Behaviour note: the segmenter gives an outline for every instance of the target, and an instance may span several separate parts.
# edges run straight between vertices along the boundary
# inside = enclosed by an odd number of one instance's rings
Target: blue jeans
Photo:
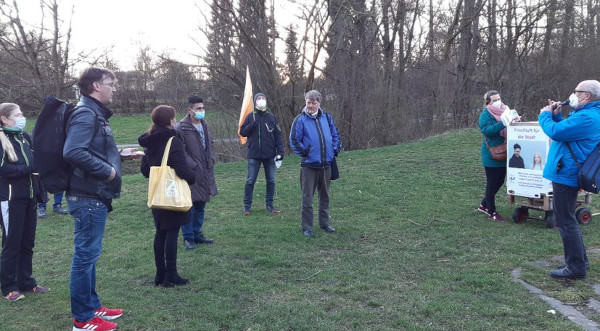
[[[580,275],[586,275],[586,265],[587,257],[580,228],[575,215],[576,204],[578,188],[564,185],[557,183],[553,183],[553,215],[563,243],[564,254],[565,262],[571,272]]]
[[[206,202],[202,201],[203,202],[193,202],[193,205],[190,210],[192,220],[180,227],[184,240],[193,241],[202,237],[203,236],[202,229],[203,224],[204,220]]]
[[[53,196],[54,203],[53,204],[53,208],[59,206],[61,206],[64,193],[65,192],[58,192],[60,193],[55,193]],[[38,203],[38,208],[46,208],[46,203]]]
[[[275,190],[275,175],[276,169],[275,162],[273,158],[267,159],[248,159],[248,174],[245,185],[244,204],[245,208],[249,210],[252,204],[254,185],[256,181],[261,164],[262,163],[264,168],[266,183],[266,189],[265,202],[267,207],[273,207],[273,201]]]
[[[74,224],[74,252],[70,276],[70,288],[72,316],[80,322],[90,321],[94,316],[94,311],[101,307],[100,299],[96,291],[96,263],[101,253],[103,237],[108,211],[106,205],[99,200],[92,198],[73,196],[67,196],[67,202],[69,213],[73,216]]]

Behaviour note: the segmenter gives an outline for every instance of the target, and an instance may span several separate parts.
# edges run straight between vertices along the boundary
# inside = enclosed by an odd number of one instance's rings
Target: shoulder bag
[[[191,192],[188,183],[177,175],[174,169],[167,165],[171,145],[173,137],[171,137],[166,145],[161,164],[160,166],[153,166],[150,168],[148,192],[148,207],[155,209],[159,209],[175,211],[186,212],[190,209],[192,205]]]
[[[506,138],[504,142],[505,143],[496,146],[490,147],[486,137],[484,135],[484,140],[488,149],[489,149],[492,159],[499,161],[503,161],[507,159],[507,143]]]
[[[597,184],[600,184],[600,144],[597,145],[582,165],[578,161],[569,143],[567,141],[566,144],[573,158],[579,169],[577,176],[578,184],[580,188],[588,192],[597,194],[599,192],[599,188]]]

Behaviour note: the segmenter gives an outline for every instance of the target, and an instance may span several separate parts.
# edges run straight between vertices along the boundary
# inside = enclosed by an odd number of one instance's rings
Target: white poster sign
[[[507,148],[508,152],[507,161],[507,178],[506,185],[508,194],[532,198],[539,198],[552,192],[552,183],[543,177],[543,171],[547,158],[550,142],[549,138],[540,127],[538,122],[518,122],[507,127]]]

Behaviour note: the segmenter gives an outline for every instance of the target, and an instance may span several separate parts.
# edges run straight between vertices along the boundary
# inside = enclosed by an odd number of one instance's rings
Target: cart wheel
[[[529,216],[528,210],[529,209],[524,207],[520,207],[515,209],[514,209],[512,217],[514,222],[517,223],[522,223],[526,222]]]
[[[553,212],[551,211],[547,211],[545,215],[545,220],[547,228],[554,228],[556,227],[556,223],[553,216]]]
[[[577,221],[581,224],[587,224],[591,222],[592,218],[592,214],[589,208],[581,208],[576,211],[576,217]]]

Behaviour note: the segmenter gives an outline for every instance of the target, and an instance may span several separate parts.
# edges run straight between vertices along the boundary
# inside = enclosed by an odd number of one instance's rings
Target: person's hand
[[[116,177],[116,171],[112,166],[111,168],[111,172],[107,180],[110,182],[111,181]]]
[[[557,114],[561,112],[562,110],[562,106],[560,102],[551,100],[552,99],[548,99],[548,105],[540,110],[540,113],[548,111],[548,112],[552,112],[553,114]]]
[[[276,155],[275,160],[275,161],[279,161],[283,160],[283,156],[279,155]]]

